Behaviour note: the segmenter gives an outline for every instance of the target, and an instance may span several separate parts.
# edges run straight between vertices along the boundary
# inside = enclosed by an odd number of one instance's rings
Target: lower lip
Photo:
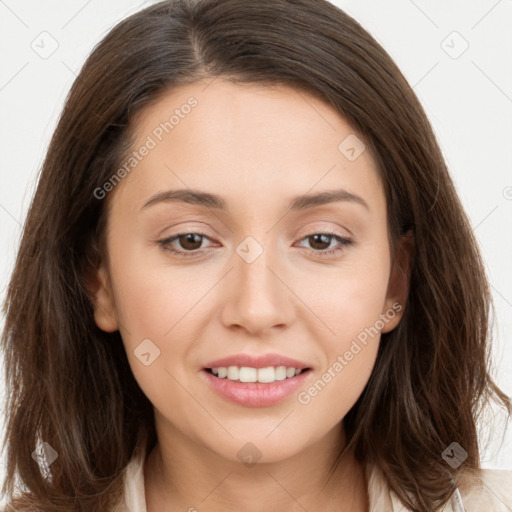
[[[225,378],[219,378],[206,370],[202,370],[201,372],[216,392],[224,398],[240,405],[251,407],[268,407],[276,404],[282,401],[296,391],[304,382],[312,370],[303,371],[299,374],[293,377],[271,383],[244,383],[236,381],[232,381]]]

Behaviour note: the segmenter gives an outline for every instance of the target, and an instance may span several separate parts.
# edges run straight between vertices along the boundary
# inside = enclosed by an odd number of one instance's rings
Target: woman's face
[[[296,454],[335,431],[366,385],[375,362],[381,332],[393,330],[401,316],[407,285],[401,272],[392,271],[388,236],[385,195],[374,162],[350,126],[325,102],[285,86],[277,88],[235,84],[216,78],[208,87],[205,81],[176,88],[138,117],[134,151],[117,186],[106,184],[102,190],[109,190],[108,262],[99,269],[95,321],[104,331],[120,330],[133,375],[155,408],[157,427],[162,432],[173,432],[226,459],[243,461],[248,455],[269,463]],[[298,375],[281,380],[286,371],[278,366],[304,370]],[[206,368],[220,367],[217,377]],[[263,383],[237,382],[257,378]]]

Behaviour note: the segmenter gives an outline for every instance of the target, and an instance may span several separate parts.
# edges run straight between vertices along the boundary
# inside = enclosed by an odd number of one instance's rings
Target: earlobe
[[[402,236],[397,246],[396,257],[390,275],[384,310],[382,314],[386,316],[388,320],[381,332],[384,333],[389,332],[396,328],[403,316],[409,291],[410,275],[414,254],[414,235],[412,230],[410,230]]]
[[[102,330],[106,332],[114,332],[119,329],[112,289],[111,287],[109,275],[103,263],[98,268],[95,275],[91,281],[89,288],[94,308],[94,318],[97,326]]]

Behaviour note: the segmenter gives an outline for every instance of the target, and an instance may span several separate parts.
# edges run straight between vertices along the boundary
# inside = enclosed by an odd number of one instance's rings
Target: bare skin
[[[195,509],[199,511],[242,510],[252,512],[267,510],[298,512],[309,511],[341,511],[365,512],[369,510],[366,480],[362,466],[355,461],[352,453],[346,453],[332,475],[328,475],[326,460],[332,461],[333,457],[329,452],[338,433],[333,432],[318,444],[310,447],[309,454],[293,457],[277,465],[260,463],[251,467],[244,466],[237,462],[224,462],[220,464],[216,457],[198,449],[194,456],[182,449],[167,460],[177,459],[175,467],[171,461],[171,475],[167,475],[167,469],[159,449],[153,450],[145,462],[145,488],[148,512],[183,510]],[[191,484],[181,488],[174,484],[172,474],[183,473],[194,475]],[[300,472],[296,466],[306,455],[311,462],[307,473]],[[216,465],[216,472],[211,470],[210,462]]]
[[[348,451],[328,479],[336,455],[345,445],[343,419],[363,391],[374,366],[381,334],[395,329],[401,318],[407,295],[408,276],[392,263],[387,227],[386,198],[375,164],[368,150],[351,160],[337,146],[355,131],[336,111],[319,99],[287,87],[273,88],[234,84],[219,78],[210,83],[199,82],[175,89],[137,117],[135,149],[141,147],[158,126],[193,95],[198,102],[110,193],[107,244],[108,258],[100,266],[94,286],[96,324],[108,333],[120,329],[133,375],[154,407],[158,443],[144,463],[147,512],[241,510],[255,512],[264,510],[362,512],[370,510],[364,469]],[[299,392],[270,407],[248,407],[228,401],[214,391],[203,376],[207,361],[239,353],[258,354],[276,353],[306,362],[311,368]],[[143,207],[155,194],[172,189],[196,189],[220,196],[226,203],[225,210],[181,201],[162,201]],[[289,209],[290,202],[295,196],[343,189],[353,196],[304,209]],[[250,235],[263,250],[250,264],[236,250]],[[148,366],[134,353],[144,339],[160,352]],[[245,465],[238,452],[249,443],[257,448],[260,458],[251,468]],[[328,383],[318,392],[309,391],[315,382],[329,374]],[[353,346],[365,330],[372,327],[380,332]],[[185,236],[186,232],[203,234],[195,246]],[[400,244],[401,263],[407,267],[407,253]],[[178,256],[164,247],[180,251],[194,256]],[[324,233],[335,235],[322,240],[313,236]]]

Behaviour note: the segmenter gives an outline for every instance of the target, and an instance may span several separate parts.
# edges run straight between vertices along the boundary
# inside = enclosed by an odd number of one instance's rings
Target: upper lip
[[[213,368],[234,366],[243,367],[261,368],[282,366],[291,367],[297,369],[301,369],[311,368],[311,366],[301,361],[277,354],[268,354],[262,355],[242,354],[238,354],[214,360],[208,363],[204,368]]]

